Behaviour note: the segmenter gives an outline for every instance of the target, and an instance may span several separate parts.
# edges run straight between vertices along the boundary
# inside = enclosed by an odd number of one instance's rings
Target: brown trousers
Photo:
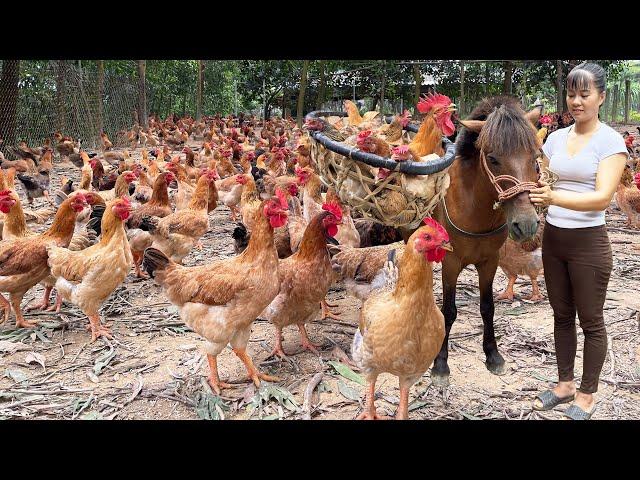
[[[611,245],[604,225],[593,227],[570,229],[556,227],[547,223],[544,230],[542,252],[545,280],[548,297],[554,313],[554,336],[559,377],[559,381],[571,381],[574,377],[574,366],[577,344],[575,317],[577,312],[585,338],[583,357],[583,375],[579,390],[584,393],[593,393],[597,391],[599,378],[607,352],[607,338],[603,315],[603,307],[612,266]]]

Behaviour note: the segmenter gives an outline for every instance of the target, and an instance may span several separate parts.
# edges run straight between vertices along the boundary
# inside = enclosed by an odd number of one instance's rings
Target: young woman
[[[565,416],[574,419],[589,419],[595,409],[593,394],[597,392],[600,373],[606,357],[607,339],[603,315],[603,306],[612,265],[611,247],[605,225],[605,212],[621,179],[627,158],[627,150],[622,136],[610,127],[599,121],[598,114],[605,97],[605,72],[602,67],[591,63],[583,63],[573,68],[567,78],[567,106],[576,123],[551,133],[543,147],[545,166],[560,176],[553,189],[543,182],[541,188],[530,190],[531,202],[537,205],[549,206],[543,238],[542,254],[547,292],[554,314],[554,334],[559,380],[554,389],[539,393],[532,407],[537,410],[549,410],[561,403],[573,402],[565,412]],[[576,391],[574,380],[574,366],[577,344],[575,319],[576,311],[584,334],[583,372],[580,388]]]

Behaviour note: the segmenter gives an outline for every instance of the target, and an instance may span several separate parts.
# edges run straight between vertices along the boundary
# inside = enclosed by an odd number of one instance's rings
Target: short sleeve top
[[[544,153],[550,162],[549,169],[560,177],[552,189],[559,191],[582,192],[595,191],[596,175],[600,161],[612,155],[619,153],[627,154],[627,150],[624,140],[621,135],[608,125],[600,122],[600,126],[583,148],[571,157],[567,151],[567,138],[572,126],[557,130],[550,134],[542,148]],[[554,226],[564,228],[580,228],[596,226],[605,224],[605,211],[576,211],[553,205],[548,208],[546,221]]]

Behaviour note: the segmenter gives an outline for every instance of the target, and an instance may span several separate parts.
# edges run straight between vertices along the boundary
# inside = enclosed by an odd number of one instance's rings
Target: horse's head
[[[479,134],[474,146],[480,151],[480,162],[486,165],[481,167],[494,185],[496,200],[500,200],[506,214],[510,238],[520,242],[533,238],[538,228],[539,219],[535,209],[529,198],[528,189],[538,180],[539,174],[538,160],[540,152],[535,133],[535,125],[540,115],[540,111],[537,107],[526,114],[516,103],[503,103],[486,116],[486,120],[469,120],[461,122],[466,128]]]

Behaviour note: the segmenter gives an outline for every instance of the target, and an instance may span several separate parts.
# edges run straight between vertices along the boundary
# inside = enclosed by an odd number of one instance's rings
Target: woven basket
[[[430,216],[437,205],[445,195],[450,183],[448,170],[455,157],[455,147],[448,139],[442,138],[446,153],[442,158],[433,155],[427,162],[400,162],[370,154],[332,140],[318,132],[310,132],[311,141],[310,153],[317,166],[323,183],[334,188],[342,202],[361,213],[363,217],[393,227],[417,228],[425,217]],[[376,182],[371,171],[362,164],[390,169],[392,173],[382,181]],[[312,112],[306,117],[323,116],[347,116],[341,112]],[[416,126],[409,126],[409,130],[416,130]]]

